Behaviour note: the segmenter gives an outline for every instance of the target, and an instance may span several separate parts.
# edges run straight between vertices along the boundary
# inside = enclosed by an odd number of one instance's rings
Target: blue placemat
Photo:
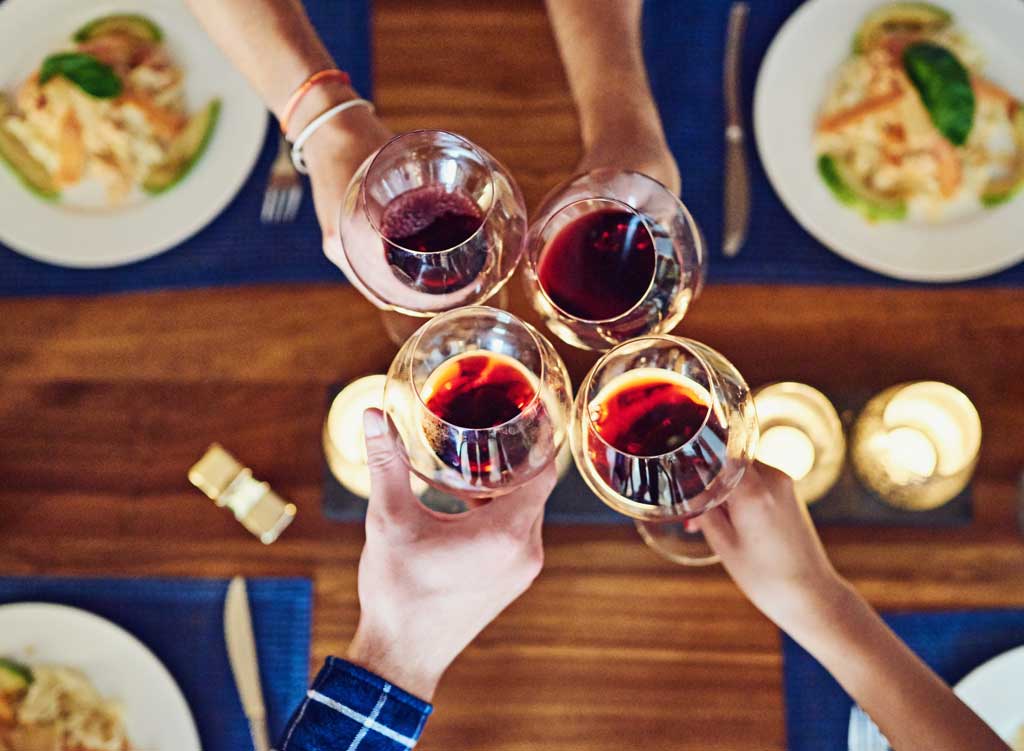
[[[21,601],[40,601],[64,604],[91,611],[116,623],[139,638],[163,662],[181,688],[193,712],[204,751],[236,751],[252,747],[248,727],[233,681],[224,642],[222,610],[228,581],[195,579],[90,579],[0,578],[0,604]],[[302,698],[308,683],[312,596],[311,582],[304,579],[249,579],[248,588],[270,732],[275,739]]]
[[[60,268],[25,258],[0,244],[0,296],[54,294],[85,294],[266,282],[344,281],[339,271],[322,255],[321,238],[308,186],[296,222],[287,225],[265,226],[259,223],[260,208],[271,162],[276,154],[278,138],[276,125],[272,125],[257,165],[239,193],[220,216],[199,233],[171,251],[151,259],[115,269],[81,270]],[[304,0],[308,14],[339,65],[349,72],[356,88],[365,96],[371,96],[370,0]],[[5,217],[0,205],[0,221],[14,221],[13,217]]]
[[[703,230],[711,248],[710,282],[724,282],[906,285],[858,267],[836,256],[805,231],[784,207],[771,186],[755,151],[751,112],[754,87],[762,59],[777,31],[802,2],[798,0],[759,0],[752,5],[743,53],[744,101],[748,126],[747,149],[751,167],[751,221],[748,242],[737,259],[725,260],[721,253],[723,212],[724,136],[722,81],[726,25],[730,4],[728,0],[645,0],[644,45],[649,74],[670,143],[683,175],[683,196]],[[1024,285],[1024,263],[1004,272],[969,284],[1014,286]]]
[[[912,649],[950,685],[957,683],[972,670],[995,656],[1024,644],[1024,610],[990,610],[886,615],[885,620]],[[783,649],[788,751],[847,751],[847,732],[852,701],[833,678],[810,655],[788,638],[784,637]]]

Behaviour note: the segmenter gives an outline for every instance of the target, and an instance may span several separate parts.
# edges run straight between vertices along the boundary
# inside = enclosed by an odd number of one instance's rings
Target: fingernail
[[[363,418],[365,435],[369,438],[375,438],[383,435],[386,431],[386,427],[382,416],[375,411],[369,410],[365,410]]]

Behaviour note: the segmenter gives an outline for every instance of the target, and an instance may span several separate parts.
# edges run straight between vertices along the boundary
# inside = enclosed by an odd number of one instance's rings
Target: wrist
[[[316,83],[299,101],[297,105],[288,118],[286,136],[290,141],[294,141],[306,126],[321,114],[336,105],[360,97],[351,86],[340,81],[330,80]],[[279,110],[275,110],[275,114],[280,118],[283,113]]]
[[[439,668],[426,664],[423,654],[416,651],[417,645],[398,637],[387,635],[380,629],[374,628],[361,619],[359,625],[346,653],[347,659],[411,694],[427,702],[431,701],[446,666]]]
[[[793,606],[784,611],[777,620],[777,625],[813,653],[825,644],[834,644],[843,637],[843,626],[852,620],[851,616],[869,607],[857,591],[845,580],[837,574],[833,573],[824,579],[805,589],[802,595],[794,598]]]

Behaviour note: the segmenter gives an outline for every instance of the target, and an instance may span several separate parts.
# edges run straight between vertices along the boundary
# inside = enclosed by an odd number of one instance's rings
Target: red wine
[[[556,306],[573,317],[585,320],[608,320],[626,313],[645,296],[654,275],[655,259],[653,237],[640,217],[624,210],[606,209],[582,215],[563,227],[544,248],[538,261],[538,279],[543,290]]]
[[[479,207],[471,197],[461,190],[448,191],[444,186],[435,184],[413,189],[397,196],[385,207],[380,222],[380,232],[386,239],[384,247],[387,260],[396,276],[419,291],[435,294],[451,292],[471,283],[483,268],[487,258],[486,243],[482,240],[463,246],[481,227],[483,216]]]
[[[639,368],[618,376],[603,388],[591,405],[590,415],[593,428],[588,441],[588,454],[596,472],[613,491],[636,502],[654,505],[681,505],[700,494],[721,470],[725,455],[727,430],[710,407],[710,396],[705,388],[676,372],[653,368]],[[672,453],[699,435],[699,439],[682,452]]]
[[[469,429],[485,429],[500,425],[516,417],[533,399],[536,393],[535,378],[524,366],[507,356],[489,352],[485,353],[473,352],[456,357],[444,363],[431,374],[424,388],[423,400],[431,412],[452,425]]]
[[[638,456],[657,456],[671,452],[691,439],[702,427],[709,411],[707,391],[672,371],[646,368],[632,371],[616,379],[602,391],[593,421],[596,430],[603,439],[619,451]]]
[[[530,430],[510,431],[503,435],[480,431],[499,426],[520,415],[535,398],[537,378],[522,365],[508,356],[488,352],[464,354],[445,362],[432,373],[424,387],[422,397],[429,410],[447,423],[467,430],[458,430],[442,425],[424,424],[425,433],[428,443],[442,462],[459,471],[462,475],[500,485],[500,477],[521,467],[527,460],[536,437]]]

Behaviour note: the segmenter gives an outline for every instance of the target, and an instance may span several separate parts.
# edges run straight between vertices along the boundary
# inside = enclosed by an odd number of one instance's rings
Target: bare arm
[[[1008,751],[1007,746],[890,630],[867,602],[836,573],[828,560],[803,505],[794,498],[790,479],[760,464],[749,471],[727,506],[716,508],[701,517],[700,526],[733,579],[757,607],[813,655],[873,719],[897,751]]]
[[[584,154],[582,167],[586,169],[607,166],[639,170],[657,178],[677,192],[679,186],[678,169],[665,141],[661,120],[651,93],[642,52],[641,24],[642,0],[547,0],[548,13],[579,115]]]
[[[279,118],[292,92],[313,73],[336,66],[298,0],[186,0],[192,12],[236,67],[250,82],[271,111]],[[326,240],[336,233],[337,215],[343,192],[352,175],[364,159],[390,137],[389,130],[368,110],[361,107],[350,109],[319,130],[309,142],[305,152],[319,219]],[[288,135],[293,138],[314,118],[333,105],[359,96],[354,89],[339,82],[328,82],[317,86],[305,96],[291,118]]]

